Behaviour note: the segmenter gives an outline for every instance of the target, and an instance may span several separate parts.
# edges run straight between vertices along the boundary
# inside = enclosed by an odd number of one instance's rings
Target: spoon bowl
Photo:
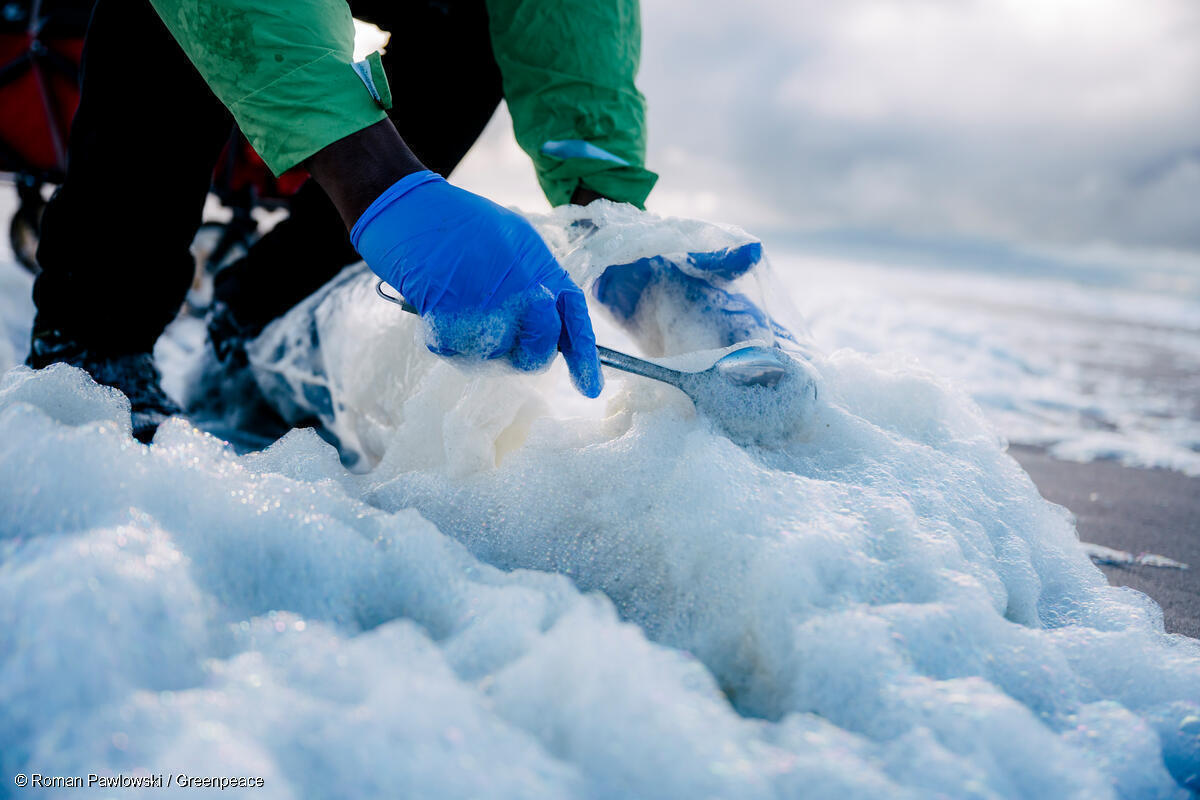
[[[808,427],[816,407],[818,389],[814,375],[799,361],[778,348],[759,346],[746,346],[725,354],[706,370],[691,372],[675,370],[603,347],[599,347],[601,364],[671,384],[687,394],[699,412],[719,425],[732,440],[739,444],[771,445],[801,435]]]
[[[701,374],[713,373],[730,384],[740,386],[759,386],[774,388],[787,376],[789,364],[787,356],[777,349],[758,346],[749,346],[732,352],[722,357],[708,370]]]

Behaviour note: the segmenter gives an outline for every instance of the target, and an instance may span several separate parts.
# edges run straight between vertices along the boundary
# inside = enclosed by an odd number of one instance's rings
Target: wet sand
[[[1046,498],[1071,510],[1076,516],[1080,539],[1133,553],[1151,552],[1191,565],[1188,570],[1143,566],[1100,566],[1112,584],[1132,587],[1149,595],[1163,608],[1166,631],[1200,638],[1200,478],[1189,477],[1173,471],[1130,468],[1114,462],[1075,463],[1056,460],[1038,448],[1013,445],[1009,452],[1022,464]]]

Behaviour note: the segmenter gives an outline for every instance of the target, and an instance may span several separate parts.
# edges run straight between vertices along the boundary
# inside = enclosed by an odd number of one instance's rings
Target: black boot
[[[245,346],[260,334],[264,326],[257,324],[249,324],[239,320],[228,305],[220,299],[216,299],[210,307],[205,319],[209,341],[217,361],[231,370],[239,370],[249,365]]]
[[[224,301],[216,299],[210,307],[205,319],[211,352],[205,356],[205,363],[193,396],[189,400],[189,412],[199,426],[229,441],[242,450],[259,449],[288,431],[292,427],[282,420],[260,390],[249,362],[247,347],[262,331],[264,325],[241,321]]]
[[[205,355],[205,363],[195,394],[189,401],[189,411],[203,418],[220,418],[237,427],[258,414],[251,410],[261,405],[261,398],[251,372],[246,347],[261,331],[259,327],[241,323],[225,303],[217,298],[210,307],[205,319],[211,355]]]
[[[182,411],[166,394],[161,387],[161,375],[154,362],[152,354],[148,352],[116,353],[91,352],[85,347],[56,330],[36,330],[32,336],[31,351],[26,364],[36,370],[60,362],[85,370],[98,383],[116,388],[130,400],[133,434],[140,442],[147,443],[151,440],[159,424]]]

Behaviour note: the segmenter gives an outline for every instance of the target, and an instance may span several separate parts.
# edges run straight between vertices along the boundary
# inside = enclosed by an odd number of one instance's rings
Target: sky
[[[1125,260],[1166,259],[1200,267],[1200,4],[1192,0],[747,0],[644,0],[641,87],[649,103],[649,166],[662,176],[648,206],[655,211],[737,224],[753,231],[921,241],[979,242],[1028,251]],[[501,112],[453,178],[502,202],[532,209],[545,208],[527,160],[515,147],[508,117]]]

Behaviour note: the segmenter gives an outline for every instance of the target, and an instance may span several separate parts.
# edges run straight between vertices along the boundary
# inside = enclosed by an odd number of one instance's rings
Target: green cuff
[[[615,166],[611,163],[597,159],[585,158],[557,159],[541,154],[534,160],[540,185],[549,201],[554,206],[569,204],[577,188],[581,185],[613,201],[628,203],[643,209],[647,197],[657,181],[658,174],[637,166]]]
[[[383,108],[373,97],[354,66],[331,52],[298,68],[231,104],[230,109],[248,140],[271,170],[278,175],[299,164],[326,146],[386,118]],[[391,97],[386,78],[382,78],[381,100],[385,92],[389,105]],[[382,76],[382,69],[372,64],[371,74]]]

